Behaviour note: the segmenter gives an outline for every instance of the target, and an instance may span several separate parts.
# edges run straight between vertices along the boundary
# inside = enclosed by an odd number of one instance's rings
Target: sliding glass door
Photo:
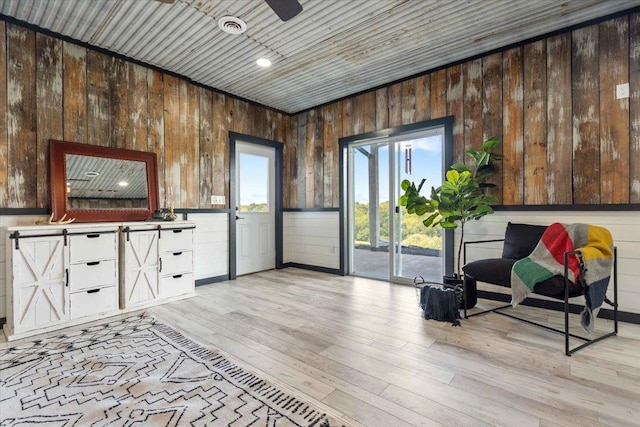
[[[432,185],[438,187],[443,177],[445,136],[444,125],[411,133],[353,142],[348,148],[348,202],[350,239],[350,273],[354,275],[410,283],[417,275],[429,280],[441,280],[443,273],[443,235],[439,229],[426,229],[419,217],[407,214],[405,209],[396,204],[402,192],[400,187],[402,180],[407,179],[417,183],[426,178],[423,194],[427,196]]]

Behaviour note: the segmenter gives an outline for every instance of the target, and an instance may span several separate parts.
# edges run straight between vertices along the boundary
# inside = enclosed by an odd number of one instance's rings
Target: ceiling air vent
[[[218,20],[218,25],[221,29],[227,33],[232,34],[240,34],[245,32],[247,27],[245,22],[240,19],[236,17],[230,16],[224,16]]]

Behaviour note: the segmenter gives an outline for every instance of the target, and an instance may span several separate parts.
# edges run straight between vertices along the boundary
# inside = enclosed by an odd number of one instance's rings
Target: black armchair
[[[548,226],[508,223],[504,239],[498,239],[466,242],[464,246],[464,264],[462,268],[465,281],[472,278],[478,281],[499,286],[511,288],[511,270],[515,262],[530,255],[537,245]],[[506,313],[502,311],[513,306],[510,304],[470,314],[464,313],[465,318],[487,313],[493,312],[561,333],[565,334],[565,353],[568,357],[574,352],[590,344],[616,334],[618,329],[617,318],[617,252],[614,246],[614,266],[613,279],[614,301],[605,300],[613,309],[614,331],[594,339],[590,339],[569,333],[569,298],[582,296],[584,292],[584,287],[575,285],[567,279],[567,258],[576,252],[565,253],[565,275],[557,275],[534,286],[533,293],[557,299],[564,300],[565,328],[560,330]],[[501,258],[483,259],[466,263],[468,246],[481,243],[496,242],[504,241],[503,249]],[[572,349],[569,345],[569,336],[587,342]]]

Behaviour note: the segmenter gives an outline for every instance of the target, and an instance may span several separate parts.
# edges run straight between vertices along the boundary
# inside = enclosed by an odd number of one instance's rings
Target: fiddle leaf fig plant
[[[464,226],[469,221],[476,220],[494,212],[490,205],[499,201],[496,197],[487,193],[486,189],[496,186],[486,180],[497,171],[493,161],[500,158],[498,154],[489,152],[499,144],[499,139],[495,137],[484,142],[481,150],[468,149],[465,153],[472,159],[471,166],[463,164],[455,164],[447,171],[445,181],[438,187],[432,187],[429,197],[422,196],[420,193],[426,180],[422,179],[418,186],[408,180],[402,180],[401,187],[404,193],[399,199],[399,204],[405,207],[408,213],[420,216],[427,215],[423,222],[425,227],[440,227],[444,229],[453,229],[460,227],[461,238],[457,251],[456,277],[460,277],[462,247],[464,239]]]

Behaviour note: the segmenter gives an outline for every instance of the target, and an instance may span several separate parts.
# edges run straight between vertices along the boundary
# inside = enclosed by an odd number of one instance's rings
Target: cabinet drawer
[[[193,275],[189,273],[190,274],[181,274],[170,276],[163,276],[161,279],[161,294],[162,298],[168,298],[192,292],[194,291],[195,287]]]
[[[191,250],[193,247],[193,229],[162,229],[160,242],[162,251],[171,251],[173,252],[183,250]]]
[[[117,309],[118,297],[116,285],[111,287],[99,288],[70,294],[70,311],[71,319],[75,319],[87,316],[109,312],[115,312]]]
[[[162,258],[161,275],[171,275],[181,273],[191,273],[193,270],[193,255],[192,251],[177,251],[175,252],[167,252],[163,253]]]
[[[96,234],[88,234],[84,235],[76,235],[70,236],[70,262],[75,263],[85,261],[108,259],[114,259],[116,256],[116,233]]]
[[[109,260],[91,261],[70,265],[69,282],[70,292],[74,292],[106,286],[112,286],[116,284],[116,263],[114,259]]]

